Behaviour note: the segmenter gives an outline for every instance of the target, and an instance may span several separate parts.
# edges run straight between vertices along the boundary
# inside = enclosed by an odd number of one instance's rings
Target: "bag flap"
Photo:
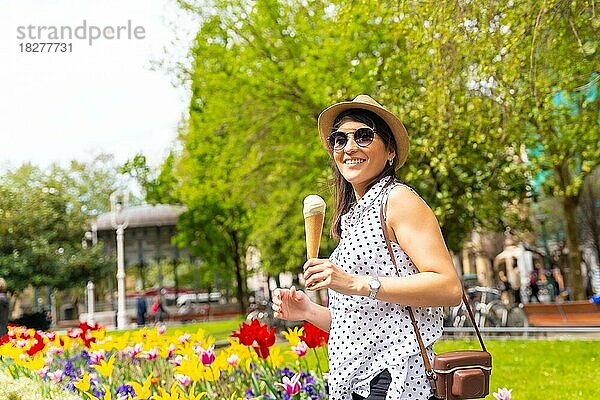
[[[447,370],[458,367],[469,366],[475,366],[479,365],[491,368],[492,364],[492,359],[491,354],[485,351],[467,350],[463,351],[457,351],[438,354],[435,358],[433,368],[435,370]]]

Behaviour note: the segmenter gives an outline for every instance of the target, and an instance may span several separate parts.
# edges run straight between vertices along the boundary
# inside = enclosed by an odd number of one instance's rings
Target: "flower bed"
[[[284,333],[290,344],[289,355],[284,356],[280,347],[274,347],[275,339],[274,329],[253,321],[249,324],[242,323],[238,331],[232,333],[227,347],[216,351],[214,339],[206,336],[201,328],[196,334],[169,331],[163,326],[126,333],[121,336],[109,336],[102,327],[83,324],[64,335],[31,330],[20,327],[10,327],[9,334],[0,340],[0,372],[8,376],[0,377],[3,387],[23,385],[27,387],[28,399],[33,387],[37,387],[37,398],[54,399],[76,398],[104,400],[115,399],[192,400],[217,398],[236,399],[327,399],[327,384],[318,366],[316,371],[310,370],[304,358],[310,348],[318,358],[317,349],[326,345],[327,334],[307,323],[303,329],[294,329]],[[0,398],[13,399],[7,395],[2,396],[0,391]]]

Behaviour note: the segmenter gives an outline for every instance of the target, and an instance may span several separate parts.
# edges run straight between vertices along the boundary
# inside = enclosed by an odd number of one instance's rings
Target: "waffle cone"
[[[312,215],[305,218],[305,232],[306,236],[307,256],[308,259],[317,257],[318,255],[320,244],[324,221],[324,213],[317,213]]]

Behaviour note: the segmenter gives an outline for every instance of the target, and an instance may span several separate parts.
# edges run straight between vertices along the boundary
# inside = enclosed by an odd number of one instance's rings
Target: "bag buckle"
[[[426,368],[425,372],[426,376],[429,381],[431,387],[434,392],[436,391],[436,381],[438,378],[437,374],[432,370],[427,370]]]

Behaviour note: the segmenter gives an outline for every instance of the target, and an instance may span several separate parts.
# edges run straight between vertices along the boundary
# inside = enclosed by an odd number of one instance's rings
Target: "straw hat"
[[[339,114],[350,109],[363,109],[373,112],[383,119],[389,127],[395,138],[397,148],[396,153],[397,160],[396,169],[400,168],[405,162],[408,156],[409,142],[407,131],[399,118],[386,109],[369,96],[362,94],[352,100],[338,103],[327,108],[319,115],[318,122],[318,128],[324,147],[329,150],[328,137],[330,136],[334,121]]]

